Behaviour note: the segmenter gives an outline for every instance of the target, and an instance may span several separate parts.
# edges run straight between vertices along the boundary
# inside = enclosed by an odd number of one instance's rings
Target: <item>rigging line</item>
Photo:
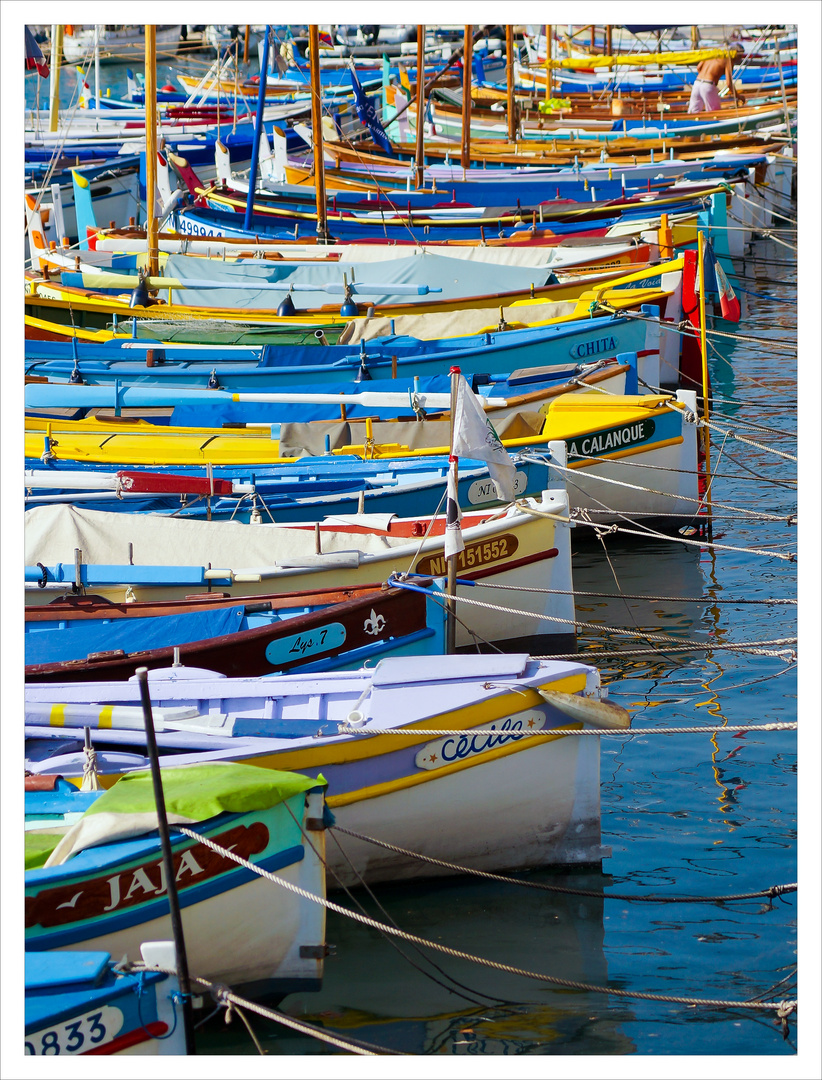
[[[339,832],[379,847],[463,874],[558,894],[636,902],[673,903],[726,902],[775,896],[798,891],[798,883],[774,886],[754,892],[709,897],[687,896],[666,897],[662,896],[645,896],[637,894],[618,894],[559,886],[476,869],[427,856],[335,824],[329,831]],[[776,985],[789,981],[790,975]]]
[[[365,170],[367,175],[377,187],[377,194],[384,196],[391,204],[400,216],[400,220],[406,229],[412,241],[419,247],[419,243],[413,231],[410,221],[402,216],[399,208],[394,204],[390,198],[391,191],[385,191],[372,170],[371,163],[364,161],[360,152],[347,133],[343,131],[339,131],[342,140],[352,151],[356,156],[360,164]],[[323,103],[322,88],[318,95],[320,111],[333,120],[333,116],[329,107]],[[316,180],[318,165],[312,154],[313,169]],[[313,85],[308,92],[314,97]],[[354,65],[352,60],[352,68],[356,70]],[[321,166],[324,168],[324,161]]]
[[[721,362],[730,369],[734,378],[751,383],[765,390],[770,394],[775,394],[791,398],[791,409],[798,409],[796,388],[784,389],[776,387],[772,384],[742,372],[737,372],[729,359],[721,354],[711,339],[707,336],[706,341],[707,346],[711,351],[713,360]],[[753,402],[750,407],[758,407]],[[794,349],[794,358],[798,355]],[[760,404],[758,408],[764,408]]]
[[[533,660],[568,660],[594,663],[604,659],[619,659],[646,656],[659,658],[658,649],[607,649],[598,647],[596,640],[583,645],[582,649],[574,653],[543,655],[532,655]],[[735,643],[698,643],[694,642],[681,646],[668,645],[666,652],[675,653],[730,651],[785,660],[796,661],[796,651],[791,649],[775,650],[760,648],[763,642],[750,642],[741,648]],[[623,682],[625,677],[614,674],[613,678]],[[793,637],[792,642],[796,645],[797,639]],[[649,674],[642,678],[652,678]]]
[[[695,504],[694,513],[702,506],[705,498],[688,496],[675,492],[667,492],[640,485],[633,484],[610,477],[600,475],[595,477],[598,482],[608,484],[678,500],[687,503]],[[761,511],[748,510],[747,508],[716,502],[715,506],[723,510],[731,511],[744,517],[751,517],[757,520],[791,521],[795,515],[771,515]],[[615,509],[591,496],[582,485],[574,482],[570,477],[578,475],[577,471],[552,462],[552,467],[558,472],[566,474],[565,480],[583,494],[599,504],[600,512],[588,507],[588,512],[593,513],[601,512],[618,513]],[[686,511],[679,515],[661,513],[657,515],[655,511],[646,511],[643,516],[682,516]],[[676,470],[689,476],[696,476],[695,470]],[[598,457],[591,460],[607,462],[611,459]],[[644,468],[641,463],[633,463],[639,468]],[[751,442],[738,437],[738,441]],[[625,518],[635,524],[636,520]]]
[[[668,596],[624,593],[606,593],[598,591],[574,590],[557,590],[534,586],[530,587],[497,583],[483,582],[483,588],[514,591],[615,599],[627,599],[658,602],[668,602],[710,604],[722,603],[732,606],[752,604],[772,604],[797,605],[797,599],[751,598],[730,598],[709,596],[693,597]]]
[[[753,247],[753,243],[760,242],[757,240],[753,240],[749,253],[738,257],[740,261],[744,264],[750,260],[763,266],[777,266],[790,268],[795,271],[799,268],[796,260],[781,260],[771,259],[756,252]],[[733,263],[731,256],[719,255],[717,257]],[[785,284],[796,285],[794,282],[785,282]]]
[[[782,298],[771,295],[753,291],[745,288],[737,283],[736,286],[736,291],[760,298],[779,303],[798,304],[798,299]]]
[[[419,973],[433,981],[447,991],[477,1006],[487,1007],[490,1002],[509,1005],[518,1003],[510,1000],[486,994],[481,991],[475,991],[451,976],[415,945],[414,950],[424,961],[430,964],[445,977],[464,990],[488,999],[484,1002],[475,997],[471,997],[456,990],[428,972],[412,960],[396,941],[386,935],[382,935],[385,941],[393,946]],[[331,828],[333,839],[341,854],[348,864],[349,868],[358,880],[359,886],[365,890],[374,902],[385,921],[396,928],[400,929],[396,922],[385,909],[374,892],[362,877],[340,842],[336,829]],[[364,906],[357,900],[357,905],[362,913],[366,914]],[[348,888],[345,888],[350,900],[355,900]]]
[[[630,740],[631,736],[694,734],[710,734],[714,736],[719,733],[736,732],[774,732],[798,730],[798,722],[774,722],[757,725],[706,724],[689,726],[661,726],[646,728],[614,729],[598,728],[575,728],[560,726],[553,728],[522,732],[510,737],[517,740],[581,736]],[[386,736],[412,736],[435,737],[488,735],[488,728],[468,728],[452,729],[448,728],[372,729],[352,728],[343,723],[338,726],[338,734],[361,737]],[[709,703],[715,704],[716,691],[711,689],[710,683],[721,676],[720,671],[704,684],[704,693],[693,696],[702,697],[709,694]],[[649,707],[643,703],[642,708]]]
[[[308,891],[230,851],[210,838],[177,824],[179,831],[258,875],[294,893],[363,925],[370,926],[415,942],[425,947],[496,970],[535,979],[550,984],[622,997],[687,1004],[696,1006],[773,1011],[796,1008],[798,1002],[730,1002],[722,1000],[655,994],[607,986],[598,986],[531,971],[478,956],[387,926]],[[195,977],[196,982],[208,982]]]
[[[661,324],[667,332],[677,333],[682,336],[697,339],[700,335],[700,331],[686,322],[677,325],[668,323],[662,324],[659,317],[653,317],[622,309],[615,309],[603,301],[599,301],[600,308],[614,315],[620,315],[628,319],[657,323]],[[785,345],[777,340],[740,334],[735,334],[717,330],[706,326],[705,332],[708,337],[713,336],[731,339],[769,346],[778,350],[795,353],[796,345],[793,341]]]
[[[325,867],[327,873],[332,873],[336,880],[338,886],[342,888],[349,900],[357,906],[363,915],[367,915],[365,907],[352,891],[341,882],[339,877],[316,847],[312,838],[287,803],[283,803],[286,809],[307,842]],[[416,970],[448,991],[477,1006],[483,1006],[487,1003],[461,993],[426,971],[407,954],[400,943],[389,936],[382,934],[384,940],[389,944]],[[386,921],[399,929],[395,921],[385,909],[371,888],[363,879],[335,834],[333,838],[342,856],[357,879],[360,886],[365,889]],[[414,950],[422,960],[430,964],[445,977],[463,989],[500,1003],[515,1004],[502,998],[498,998],[472,990],[447,973],[418,947],[414,945]]]
[[[780,430],[739,418],[736,414],[730,416],[715,409],[711,410],[713,416],[719,416],[723,418],[728,422],[732,422],[738,425],[778,437],[789,437],[795,441],[798,437],[796,432],[789,431],[784,429]],[[732,403],[734,399],[722,399]],[[713,404],[713,395],[711,395],[711,404]],[[749,407],[762,407],[753,405]]]
[[[456,598],[460,603],[536,620],[563,624],[594,631],[600,634],[605,633],[620,636],[641,636],[650,641],[656,641],[676,648],[680,640],[669,635],[649,634],[644,631],[638,633],[633,630],[585,622],[575,618],[559,617],[510,607],[473,599],[456,593]],[[707,652],[712,650],[714,643],[700,643],[691,641],[686,643],[690,645],[700,644]],[[796,639],[779,639],[778,643],[794,643]],[[747,647],[739,647],[739,651],[747,651]],[[752,643],[757,645],[762,643]]]
[[[790,217],[774,209],[769,209],[766,211],[773,216],[789,222],[795,226],[798,226],[798,220]],[[751,182],[750,178],[748,178],[745,183],[756,188],[761,188],[761,185]],[[750,204],[751,210],[755,207],[759,208],[755,202]],[[758,193],[758,197],[763,197],[764,193],[760,190]]]
[[[74,103],[71,107],[71,113],[67,120],[62,138],[52,152],[51,158],[42,184],[36,198],[35,210],[39,209],[46,188],[50,183],[56,167],[57,162],[62,156],[63,148],[67,139],[82,96],[79,92],[81,83],[77,81],[72,97]],[[85,72],[81,71],[83,84],[90,75],[93,53],[86,59],[87,66]],[[58,107],[58,121],[59,119],[59,105]]]
[[[644,538],[661,539],[692,546],[696,546],[710,551],[717,550],[737,551],[792,561],[796,560],[796,554],[782,554],[764,549],[741,547],[731,545],[719,544],[705,540],[691,540],[683,536],[676,536],[660,532],[631,519],[617,511],[611,511],[640,529],[626,529],[623,525],[612,524],[607,526],[585,519],[585,510],[581,509],[579,513],[582,520],[596,530],[601,529],[607,531],[623,533]],[[518,500],[517,505],[524,512],[537,516],[543,516]]]
[[[669,468],[665,466],[655,465],[648,463],[632,462],[623,457],[620,461],[621,466],[649,470],[665,471],[675,475],[692,475],[694,470]],[[546,458],[541,455],[531,453],[521,452],[518,456],[519,460],[529,462],[544,463],[557,467],[550,457]],[[796,484],[796,480],[775,480],[753,473],[756,479],[792,487]],[[747,479],[736,474],[723,474],[716,474],[724,479],[742,480]],[[590,460],[600,462],[606,462],[610,459],[593,455],[589,455]],[[730,454],[726,452],[726,456],[734,460]]]
[[[785,217],[771,209],[767,209],[750,200],[745,200],[745,206],[756,220],[749,225],[740,217],[732,211],[728,210],[728,215],[731,219],[741,223],[742,227],[757,233],[762,233],[767,236],[776,233],[789,233],[794,234],[798,233],[797,223],[793,221],[793,227],[776,227],[768,225],[763,215],[767,213],[780,218]],[[720,228],[727,229],[734,227],[726,226],[716,226]],[[793,219],[784,218],[792,222]],[[756,223],[761,224],[762,228]]]
[[[790,197],[771,191],[766,190],[766,185],[753,181],[754,185],[758,192],[758,197],[771,206],[778,206],[782,208],[793,209],[793,203]],[[795,224],[799,223],[795,219],[786,218],[786,220],[792,221]],[[746,182],[751,183],[750,179]]]
[[[787,488],[792,491],[796,490],[797,480],[792,480],[788,481],[784,480],[771,479],[759,474],[726,450],[725,457],[731,460],[734,464],[750,473],[755,480],[765,482]],[[724,474],[724,478],[738,479],[731,474]]]
[[[798,457],[775,449],[740,435],[729,429],[724,428],[712,421],[707,421],[702,420],[700,426],[706,426],[712,430],[716,428],[717,432],[735,440],[754,447],[777,456],[794,462],[798,462]]]

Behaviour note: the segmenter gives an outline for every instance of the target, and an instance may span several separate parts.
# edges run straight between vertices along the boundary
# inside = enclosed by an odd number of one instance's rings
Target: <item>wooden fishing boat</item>
[[[108,952],[46,950],[25,952],[25,1056],[67,1055],[185,1055],[184,1025],[177,1022],[176,1007],[172,1005],[172,993],[180,991],[175,977],[159,972],[126,973],[119,970]],[[173,942],[154,943],[146,949],[147,963],[162,961],[165,966],[176,966]]]
[[[613,338],[613,357],[594,355],[591,362],[564,360],[576,342],[566,336],[520,335],[520,349],[511,330],[528,330],[527,326],[486,327],[486,334],[451,338],[452,349],[436,338],[429,343],[410,335],[363,338],[328,350],[294,347],[293,358],[303,364],[277,364],[277,357],[292,361],[286,348],[204,349],[145,341],[70,344],[40,341],[27,343],[25,406],[31,415],[47,416],[50,409],[71,410],[54,415],[79,418],[83,409],[116,410],[115,415],[136,416],[139,409],[174,409],[170,423],[185,426],[191,422],[216,427],[231,422],[277,423],[283,420],[328,419],[342,415],[378,418],[404,417],[412,420],[417,406],[429,412],[449,407],[441,372],[454,365],[474,377],[486,412],[500,418],[527,404],[537,408],[550,397],[605,382],[607,392],[628,393],[624,376],[632,368],[647,385],[660,385],[659,345],[647,331],[631,334],[645,348],[627,351],[626,335],[609,334],[613,320],[598,321],[595,341]],[[621,293],[613,309],[618,310],[636,295],[640,315],[652,317],[660,309],[640,292]],[[204,408],[183,420],[186,406]],[[469,320],[454,319],[455,329],[467,329]],[[564,326],[564,317],[541,325]],[[539,366],[529,367],[527,360],[544,360]],[[524,309],[521,315],[552,306]],[[646,297],[658,301],[661,293],[653,292]],[[678,355],[669,359],[676,369]]]
[[[229,984],[245,994],[282,996],[293,991],[319,989],[323,971],[325,909],[256,875],[198,841],[172,830],[179,823],[320,898],[325,894],[323,782],[296,774],[256,769],[247,764],[197,765],[187,769],[163,769],[163,783],[180,906],[184,914],[187,958],[192,974]],[[151,777],[144,771],[107,791],[31,792],[26,795],[26,837],[30,868],[26,872],[26,950],[98,950],[138,959],[141,941],[168,939],[171,930]]]
[[[680,525],[691,519],[698,507],[696,433],[693,418],[696,414],[694,391],[679,390],[676,395],[612,396],[564,394],[545,403],[542,413],[522,410],[498,424],[498,435],[509,452],[533,455],[550,448],[551,441],[560,440],[574,477],[570,501],[573,509],[592,513],[595,521],[615,520],[622,515],[648,517],[673,515],[668,523]],[[141,421],[105,423],[95,419],[78,421],[27,420],[26,453],[31,458],[47,452],[66,460],[204,463],[259,463],[321,452],[327,435],[329,451],[378,460],[420,459],[449,453],[449,420],[431,419],[410,422],[365,420],[365,433],[346,423],[281,423],[278,440],[251,430],[160,428]],[[551,449],[551,458],[564,465]]]
[[[403,848],[482,870],[600,861],[599,740],[569,734],[585,724],[626,727],[629,715],[605,701],[596,669],[574,662],[532,660],[523,654],[382,660],[373,670],[308,677],[285,675],[273,680],[227,680],[183,668],[149,673],[161,765],[228,760],[322,776],[328,781],[327,802],[341,826]],[[126,771],[145,767],[145,739],[137,723],[125,728],[138,700],[135,681],[28,687],[26,729],[30,751],[27,767],[38,775],[59,773],[79,783],[84,757],[73,749],[67,727],[54,728],[51,718],[92,727],[100,783],[106,787]],[[354,868],[328,844],[329,885],[428,876],[449,871],[348,837],[344,845]],[[532,740],[521,735],[529,731],[550,733]],[[435,736],[429,732],[443,730],[466,734]],[[111,717],[111,726],[100,725],[99,717]]]
[[[147,515],[112,514],[57,505],[27,510],[27,602],[39,605],[71,592],[85,590],[115,601],[174,599],[209,590],[243,596],[335,587],[348,588],[411,572],[437,578],[444,574],[445,515],[399,519],[391,515],[358,515],[315,524],[282,526],[193,521]],[[515,586],[506,596],[509,612],[478,606],[462,613],[456,641],[461,648],[491,640],[512,650],[520,642],[563,653],[574,647],[574,632],[568,509],[564,487],[550,487],[538,499],[525,499],[511,509],[463,512],[464,551],[460,554],[458,594],[491,604],[498,596],[483,583]],[[130,548],[135,564],[118,563]],[[181,552],[186,554],[186,565],[179,565]]]
[[[26,645],[26,678],[28,682],[130,678],[140,666],[151,669],[170,666],[176,654],[189,666],[206,668],[228,676],[258,677],[294,670],[348,670],[388,654],[440,655],[444,652],[443,605],[409,590],[376,587],[360,597],[331,604],[317,604],[303,614],[288,597],[231,607],[201,609],[172,615],[111,619],[113,605],[101,605],[98,619],[91,620],[89,608],[76,624],[66,619],[27,622]]]
[[[101,63],[121,63],[126,55],[141,56],[145,51],[145,32],[143,27],[134,25],[94,26],[73,25],[65,29],[62,40],[63,53],[67,62],[75,64],[84,62],[95,49],[95,44],[99,45]],[[184,39],[182,35],[182,24],[172,25],[157,25],[156,30],[157,45],[175,51]]]
[[[267,351],[266,374],[281,387],[344,381],[357,378],[396,378],[399,371],[407,377],[441,374],[445,365],[456,363],[466,372],[488,371],[488,361],[493,360],[493,370],[509,372],[522,368],[562,362],[569,356],[574,360],[613,357],[621,353],[659,351],[659,323],[604,313],[598,318],[573,319],[573,312],[548,319],[545,325],[506,331],[494,326],[496,311],[509,297],[488,295],[430,306],[436,311],[456,311],[476,304],[486,311],[486,332],[471,340],[466,335],[450,342],[382,341],[367,348],[338,345],[324,348],[320,339],[309,346]],[[33,283],[37,295],[26,297],[31,315],[72,319],[75,323],[107,321],[119,312],[125,316],[131,310],[156,317],[218,319],[268,322],[276,318],[276,309],[234,307],[221,309],[191,306],[129,308],[126,297],[112,297],[67,286],[55,286]],[[386,306],[371,312],[389,318],[421,310],[417,305]],[[645,295],[667,303],[671,294],[666,288]],[[335,317],[323,309],[313,317],[322,322]],[[213,361],[200,385],[216,382],[210,378]],[[632,303],[630,293],[616,302],[627,307]],[[351,321],[349,314],[337,315],[340,324]],[[529,299],[528,289],[510,299]],[[534,298],[545,298],[546,290],[534,291]],[[576,285],[576,292],[586,291],[584,286]],[[145,352],[145,346],[127,345]],[[342,362],[334,365],[332,356]],[[35,367],[29,374],[39,374]],[[259,371],[261,365],[250,364]]]
[[[254,466],[251,470],[211,469],[211,475],[198,475],[202,470],[188,468],[182,474],[170,469],[151,471],[132,468],[109,472],[91,465],[75,470],[40,466],[26,470],[26,506],[65,503],[90,506],[101,511],[162,514],[179,518],[260,523],[314,522],[329,516],[345,517],[360,514],[389,514],[405,516],[434,513],[441,507],[449,469],[448,458],[404,459],[393,464],[330,456],[301,459],[294,465]],[[482,509],[503,505],[485,463],[463,459],[456,495],[460,506]],[[517,497],[536,496],[550,484],[550,467],[547,460],[525,460],[516,457],[514,487]]]
[[[709,141],[698,137],[673,137],[642,140],[625,136],[606,142],[590,139],[564,141],[546,133],[544,140],[533,139],[512,144],[506,138],[494,139],[487,138],[472,144],[472,161],[477,164],[508,164],[513,166],[562,164],[569,165],[593,159],[616,166],[620,163],[653,164],[653,154],[659,159],[666,159],[673,148],[676,158],[682,161],[694,161],[713,158],[720,152],[735,154],[781,152],[783,143],[756,132],[732,134],[714,134]],[[325,139],[323,153],[341,161],[387,166],[395,170],[400,162],[414,159],[415,145],[413,141],[392,143],[393,156],[387,156],[373,143],[366,139],[352,147],[342,142]],[[435,139],[425,139],[425,157],[428,162],[442,161],[449,164],[458,156],[453,141],[437,143]]]

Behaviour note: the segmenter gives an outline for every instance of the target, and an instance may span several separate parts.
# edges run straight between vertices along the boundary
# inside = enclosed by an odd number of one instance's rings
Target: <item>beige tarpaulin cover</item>
[[[325,434],[329,435],[332,449],[340,449],[345,446],[362,444],[367,434],[364,423],[285,423],[280,426],[280,452],[283,457],[320,456],[324,451]],[[374,421],[372,425],[373,437],[377,444],[397,444],[412,450],[447,448],[450,444],[450,420],[428,420],[421,422],[413,421]],[[491,422],[501,439],[530,438],[542,433],[546,418],[534,411],[521,411]]]
[[[423,340],[457,337],[478,334],[488,328],[496,329],[499,322],[499,308],[465,309],[448,312],[435,312],[397,316],[393,320],[385,317],[353,320],[347,324],[339,339],[339,344],[349,344],[393,334],[411,336]],[[508,324],[518,323],[528,325],[573,314],[577,304],[572,301],[556,301],[503,307],[503,317]]]
[[[25,514],[25,565],[73,563],[75,549],[81,549],[84,563],[127,564],[131,543],[135,565],[182,565],[237,569],[267,567],[300,561],[315,554],[314,529],[291,529],[264,524],[252,525],[235,522],[202,522],[149,514],[137,515],[81,509],[66,505],[34,507]],[[322,535],[322,552],[356,551],[375,554],[411,543],[408,538],[346,532],[324,531]],[[375,528],[385,528],[386,515],[363,515],[359,519],[366,525],[373,516]]]

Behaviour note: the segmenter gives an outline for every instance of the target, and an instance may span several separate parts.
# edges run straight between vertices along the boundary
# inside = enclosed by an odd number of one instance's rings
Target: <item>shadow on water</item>
[[[620,1022],[633,1018],[629,1004],[571,988],[558,987],[396,941],[334,913],[329,913],[327,936],[336,953],[327,959],[322,991],[309,995],[294,995],[283,1002],[283,1011],[340,1035],[410,1054],[621,1054],[635,1052],[635,1044],[620,1031]],[[516,875],[523,882],[593,891],[594,897],[568,896],[516,885],[460,877],[375,887],[372,895],[358,889],[351,898],[336,892],[333,899],[351,908],[359,901],[370,916],[446,946],[514,967],[599,986],[609,982],[604,946],[602,891],[611,878],[593,869],[542,870]],[[297,1034],[271,1022],[254,1020],[254,1028],[266,1051],[273,1054],[340,1053],[338,1049]],[[254,1048],[240,1026],[228,1050],[223,1022],[202,1029],[199,1052],[208,1053],[212,1044],[222,1053],[252,1053]]]

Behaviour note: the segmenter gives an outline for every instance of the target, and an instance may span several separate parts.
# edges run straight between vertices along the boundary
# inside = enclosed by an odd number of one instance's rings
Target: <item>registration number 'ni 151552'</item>
[[[503,534],[492,539],[469,543],[457,557],[457,571],[463,571],[509,558],[515,553],[518,547],[518,540],[514,534]],[[416,573],[436,577],[447,573],[447,565],[444,553],[420,559],[415,568]]]

